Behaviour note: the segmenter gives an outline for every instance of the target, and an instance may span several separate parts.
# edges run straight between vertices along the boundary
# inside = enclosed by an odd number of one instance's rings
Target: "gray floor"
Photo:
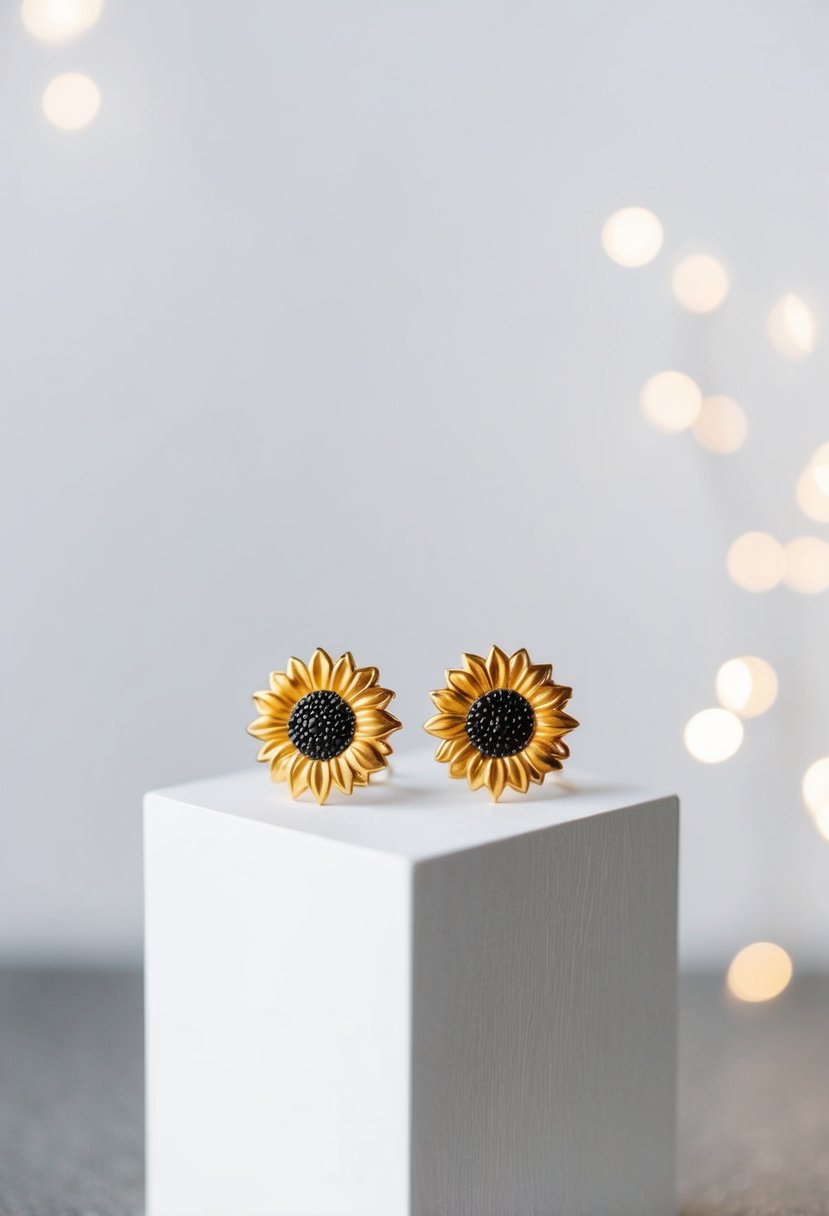
[[[141,986],[139,976],[122,974],[0,972],[0,1216],[137,1216],[142,1210]],[[724,1000],[720,981],[697,976],[682,982],[679,1201],[682,1216],[808,1216],[829,1213],[829,978],[802,978],[782,998],[768,1006],[736,1007]]]

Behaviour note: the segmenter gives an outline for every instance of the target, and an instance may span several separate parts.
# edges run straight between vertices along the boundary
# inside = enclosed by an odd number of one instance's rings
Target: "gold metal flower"
[[[378,685],[379,671],[373,667],[357,668],[349,651],[334,662],[324,649],[317,648],[307,666],[296,658],[289,659],[286,672],[272,672],[269,678],[270,690],[253,693],[253,700],[261,715],[247,727],[247,732],[262,742],[256,759],[269,763],[272,781],[287,781],[294,799],[309,788],[320,805],[325,802],[333,785],[349,796],[355,786],[367,786],[371,774],[386,768],[392,748],[386,737],[402,725],[386,708],[395,693]]]
[[[531,782],[541,785],[547,773],[560,769],[570,752],[562,737],[579,724],[562,709],[572,695],[572,689],[553,682],[551,664],[533,665],[525,648],[510,656],[494,645],[485,659],[475,654],[462,654],[463,669],[446,671],[447,687],[429,694],[439,712],[425,724],[426,731],[443,740],[436,752],[437,761],[448,763],[451,778],[467,778],[471,790],[485,785],[496,802],[507,786],[525,794]]]

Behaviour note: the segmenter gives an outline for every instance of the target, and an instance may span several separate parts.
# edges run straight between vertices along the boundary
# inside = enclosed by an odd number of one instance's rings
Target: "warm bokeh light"
[[[829,497],[829,442],[818,448],[811,459],[809,467],[814,481],[821,494]]]
[[[27,31],[39,40],[55,43],[66,41],[79,35],[95,24],[102,12],[103,0],[23,0],[20,10],[21,19]]]
[[[719,260],[709,254],[699,253],[686,256],[675,267],[671,280],[673,292],[678,302],[690,311],[701,314],[713,312],[721,306],[727,296],[729,288],[729,279],[725,268]]]
[[[656,374],[647,381],[642,390],[640,400],[643,414],[656,429],[669,433],[679,432],[691,426],[699,413],[702,402],[702,395],[699,387],[693,379],[682,372],[670,370]]]
[[[752,592],[765,592],[776,586],[782,579],[786,569],[786,559],[782,545],[771,535],[761,532],[750,532],[742,535],[733,542],[727,554],[727,570],[733,581],[742,589]]]
[[[817,816],[829,812],[829,757],[823,757],[810,765],[803,777],[801,786],[804,803],[811,814]]]
[[[627,207],[612,214],[603,225],[601,237],[603,248],[610,259],[622,266],[632,268],[646,265],[657,256],[663,244],[663,230],[661,222],[652,211],[640,207]]]
[[[791,960],[784,948],[770,942],[757,942],[743,948],[733,959],[728,969],[727,984],[731,993],[739,1000],[753,1003],[767,1001],[779,995],[789,985],[793,972]]]
[[[803,512],[810,518],[822,522],[829,522],[829,494],[823,493],[815,476],[815,470],[813,466],[809,466],[802,473],[797,483],[796,496],[798,504]]]
[[[815,537],[799,537],[789,542],[785,547],[786,566],[784,580],[791,589],[804,594],[817,594],[829,589],[829,544],[823,540]]]
[[[684,732],[684,742],[687,750],[694,758],[704,763],[713,764],[722,762],[734,755],[742,743],[744,733],[741,721],[733,712],[722,708],[710,708],[695,714],[686,724]]]
[[[744,442],[748,431],[748,421],[742,407],[731,397],[724,395],[715,395],[703,399],[701,407],[692,427],[694,436],[703,447],[716,454],[730,454],[740,448]]]
[[[97,115],[100,105],[100,92],[94,81],[84,74],[72,72],[61,75],[51,81],[44,92],[42,104],[44,113],[48,120],[61,130],[71,131],[78,130],[88,125]]]
[[[829,801],[827,804],[818,811],[814,816],[814,823],[819,833],[824,839],[829,840]]]
[[[755,717],[767,711],[775,701],[778,690],[778,681],[774,669],[766,660],[753,656],[745,656],[727,661],[721,666],[716,677],[716,693],[721,706],[746,718]]]
[[[812,310],[802,298],[792,293],[787,293],[775,305],[767,318],[767,333],[772,343],[779,353],[790,360],[799,361],[805,359],[815,348],[817,333],[816,319]]]

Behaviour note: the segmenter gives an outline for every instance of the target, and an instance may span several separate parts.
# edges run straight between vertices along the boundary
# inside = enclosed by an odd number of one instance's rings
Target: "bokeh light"
[[[656,374],[646,382],[642,390],[640,399],[643,416],[658,430],[668,433],[675,433],[691,427],[699,412],[702,404],[701,389],[691,377],[679,371],[670,370]]]
[[[803,777],[801,787],[804,802],[810,813],[814,816],[822,815],[829,812],[829,757],[823,757],[810,765]]]
[[[97,115],[100,105],[100,92],[94,81],[84,74],[71,72],[58,76],[51,81],[44,92],[42,104],[44,113],[48,120],[61,130],[71,131],[78,130],[88,125]]]
[[[729,279],[725,268],[719,260],[709,254],[699,253],[686,256],[675,267],[671,280],[673,292],[677,300],[683,307],[692,312],[702,314],[713,312],[721,306],[727,296],[729,288]]]
[[[773,667],[766,660],[753,656],[744,656],[727,661],[721,666],[716,677],[716,693],[721,706],[736,713],[745,718],[755,717],[767,711],[774,703],[778,690],[778,680]]]
[[[742,408],[732,397],[724,395],[714,395],[703,399],[700,410],[692,426],[693,433],[698,442],[708,450],[716,454],[730,454],[740,448],[744,442],[748,431],[748,420]]]
[[[691,756],[704,763],[711,764],[723,762],[735,754],[743,740],[744,733],[741,721],[732,711],[721,708],[709,708],[694,715],[687,723],[684,730],[684,743]]]
[[[829,802],[814,815],[814,823],[819,833],[824,839],[829,840]]]
[[[20,10],[21,19],[26,30],[33,36],[43,41],[54,43],[62,42],[78,36],[95,24],[102,12],[103,0],[23,0]]]
[[[814,481],[821,494],[829,497],[829,442],[818,448],[811,459],[809,467]]]
[[[756,1003],[772,999],[785,990],[791,980],[793,969],[790,957],[782,947],[770,942],[756,942],[741,949],[730,963],[727,975],[727,985],[733,996],[742,1001]]]
[[[767,591],[779,584],[786,570],[786,558],[782,545],[772,535],[762,532],[750,532],[742,535],[733,542],[727,554],[727,570],[733,581],[744,590],[757,593]]]
[[[820,522],[829,522],[829,494],[823,493],[815,476],[815,469],[811,465],[802,472],[797,484],[796,495],[798,504],[803,512],[810,518]]]
[[[648,264],[657,256],[663,244],[663,230],[661,222],[652,211],[640,207],[627,207],[612,214],[603,225],[601,237],[603,247],[609,258],[621,266],[633,268]]]
[[[815,537],[799,537],[789,542],[785,547],[786,566],[784,580],[791,589],[804,594],[817,594],[829,589],[829,544],[823,540]]]
[[[817,335],[816,319],[812,310],[802,298],[792,293],[787,293],[773,307],[767,319],[767,334],[774,347],[785,357],[794,361],[799,361],[808,357],[815,348]]]

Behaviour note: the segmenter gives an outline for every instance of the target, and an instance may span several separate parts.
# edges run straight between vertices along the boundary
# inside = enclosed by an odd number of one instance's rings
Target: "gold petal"
[[[247,733],[262,740],[280,738],[287,738],[286,726],[285,722],[278,721],[267,714],[256,719],[246,727]]]
[[[365,741],[380,758],[381,765],[382,769],[388,766],[388,762],[386,758],[393,752],[393,748],[386,738],[374,738]]]
[[[530,665],[515,683],[515,690],[526,697],[535,689],[543,684],[551,682],[552,674],[552,667],[550,664]]]
[[[446,671],[447,684],[471,703],[489,690],[489,683],[482,684],[475,675],[465,671],[451,669]]]
[[[282,697],[292,706],[305,690],[293,682],[285,672],[275,671],[270,673],[269,680],[271,691],[278,696]]]
[[[394,750],[393,746],[388,742],[386,738],[377,736],[362,736],[358,734],[352,742],[349,748],[342,754],[346,754],[351,748],[358,744],[362,744],[371,747],[378,756],[382,757],[386,757],[392,754]],[[384,761],[383,767],[386,766]]]
[[[465,723],[465,715],[443,713],[435,715],[424,724],[424,729],[437,737],[449,739],[456,738],[462,738],[466,736]]]
[[[249,724],[247,728],[248,733],[255,734],[262,731],[274,729],[275,724],[273,718],[269,715],[264,715],[259,717]]]
[[[260,748],[256,757],[258,761],[262,761],[278,759],[289,754],[295,750],[293,745],[289,739],[282,740],[278,739],[273,739],[265,742]]]
[[[351,704],[354,696],[376,684],[380,674],[376,667],[366,667],[356,669],[345,689],[341,695]]]
[[[533,740],[527,747],[524,754],[529,762],[536,771],[540,773],[548,772],[561,767],[561,763],[548,745],[542,740]]]
[[[479,752],[471,758],[468,765],[467,776],[468,783],[471,789],[475,790],[479,788],[484,784],[487,762],[487,758]]]
[[[546,766],[536,767],[530,760],[529,755],[524,752],[524,761],[530,776],[530,780],[534,786],[542,786],[549,771]]]
[[[465,747],[464,740],[455,739],[453,740],[444,740],[438,747],[435,754],[435,760],[442,763],[450,762],[455,756],[460,748]]]
[[[563,732],[568,732],[578,727],[579,723],[575,718],[564,712],[559,710],[549,716],[549,720],[555,723],[557,729]]]
[[[307,667],[302,661],[292,656],[288,661],[287,666],[287,677],[295,686],[299,691],[300,696],[304,695],[308,692],[313,691],[314,687]]]
[[[270,716],[276,719],[283,719],[287,721],[294,704],[283,697],[268,691],[258,691],[251,696],[260,714]]]
[[[401,728],[401,723],[395,716],[384,710],[376,710],[371,709],[359,711],[356,716],[356,738],[372,738],[386,735]]]
[[[332,771],[333,781],[342,792],[347,795],[351,795],[354,783],[354,774],[350,766],[343,755],[333,758],[329,763]]]
[[[506,653],[497,646],[492,646],[486,660],[488,671],[493,688],[503,688],[507,686],[509,667],[509,659]]]
[[[335,663],[333,668],[330,686],[332,690],[341,694],[344,690],[353,675],[355,669],[355,665],[352,653],[347,651],[342,654]]]
[[[380,747],[380,741],[354,740],[344,754],[347,760],[357,772],[368,773],[378,771],[386,766],[383,752]]]
[[[503,792],[506,781],[507,770],[503,760],[497,756],[488,759],[484,769],[484,781],[491,794],[492,800],[497,802]]]
[[[572,689],[564,686],[541,684],[532,691],[529,698],[532,707],[538,711],[559,708],[566,704],[572,696]]]
[[[436,708],[439,712],[458,714],[466,716],[474,698],[469,697],[451,689],[441,689],[430,692],[430,696]]]
[[[522,756],[518,755],[507,758],[507,779],[510,786],[521,793],[526,793],[528,789],[530,777],[527,764],[523,760]]]
[[[350,700],[350,705],[355,711],[363,709],[383,709],[394,699],[394,692],[378,686],[373,686],[353,696]]]
[[[529,654],[525,648],[521,648],[512,655],[509,660],[508,687],[512,688],[516,688],[516,682],[521,676],[530,664]]]
[[[331,774],[328,761],[320,760],[314,760],[311,765],[308,781],[310,789],[319,805],[324,804],[330,792],[331,780]]]
[[[477,749],[470,743],[463,744],[458,741],[453,741],[456,751],[450,763],[449,773],[451,778],[461,778],[466,776],[469,762],[477,754]]]
[[[525,750],[522,757],[527,768],[530,782],[539,785],[543,783],[545,775],[548,770],[544,769],[536,768],[532,762],[526,750]]]
[[[309,775],[312,761],[307,757],[298,753],[290,767],[287,774],[292,798],[298,798],[308,787]]]
[[[543,740],[557,739],[575,729],[580,724],[568,715],[557,711],[547,711],[536,716],[536,732],[534,737]]]
[[[480,687],[482,692],[488,691],[492,687],[489,674],[485,660],[481,656],[469,653],[462,654],[462,661],[466,670],[475,680]]]
[[[294,753],[292,752],[284,756],[272,758],[270,765],[270,778],[272,782],[276,782],[285,781],[292,762]]]
[[[326,690],[331,688],[331,677],[333,669],[333,663],[331,658],[323,648],[317,648],[312,655],[308,669],[314,689]]]

